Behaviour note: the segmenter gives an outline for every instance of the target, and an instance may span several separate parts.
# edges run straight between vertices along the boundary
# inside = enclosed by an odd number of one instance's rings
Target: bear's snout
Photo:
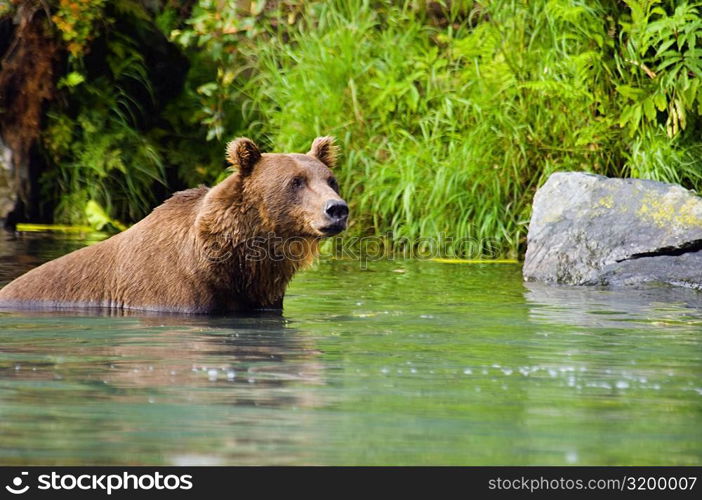
[[[342,200],[328,200],[325,205],[325,213],[328,217],[334,221],[346,220],[348,216],[349,210],[347,204]]]
[[[349,210],[348,206],[344,200],[338,199],[327,200],[324,206],[324,213],[330,223],[330,224],[322,228],[323,233],[328,236],[338,234],[346,228],[348,218]]]

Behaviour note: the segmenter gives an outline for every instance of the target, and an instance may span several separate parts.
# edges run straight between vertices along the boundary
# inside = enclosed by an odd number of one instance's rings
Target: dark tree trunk
[[[12,226],[21,220],[36,220],[40,217],[37,180],[44,164],[37,152],[37,145],[46,103],[55,95],[55,66],[59,58],[59,44],[51,35],[48,15],[40,1],[29,0],[21,3],[12,19],[4,19],[0,31],[0,50],[4,49],[0,56],[0,157],[8,161],[0,175],[6,175],[5,191],[12,199],[0,200],[0,209],[15,205],[9,213],[0,213],[0,217],[4,217],[6,226]],[[0,191],[4,187],[0,179]]]

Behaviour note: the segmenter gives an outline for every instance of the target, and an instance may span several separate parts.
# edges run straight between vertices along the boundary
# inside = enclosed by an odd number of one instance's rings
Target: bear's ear
[[[247,176],[252,172],[254,165],[258,162],[261,157],[261,153],[255,143],[251,140],[244,137],[240,137],[228,143],[226,150],[226,158],[229,163],[238,168],[242,176]]]
[[[328,136],[318,137],[313,141],[310,152],[306,153],[316,158],[326,165],[327,167],[331,168],[336,167],[338,151],[338,147],[335,143],[334,137]]]

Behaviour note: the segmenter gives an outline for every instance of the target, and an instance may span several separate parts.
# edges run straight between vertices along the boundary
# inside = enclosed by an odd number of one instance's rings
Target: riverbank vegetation
[[[223,146],[227,140],[243,134],[274,151],[303,151],[316,135],[336,135],[344,154],[337,173],[353,214],[349,235],[383,235],[395,248],[442,234],[462,243],[447,251],[466,257],[517,256],[523,249],[533,193],[552,171],[581,170],[607,175],[640,177],[679,183],[691,189],[702,190],[702,8],[699,2],[643,0],[614,1],[530,0],[428,2],[314,1],[289,0],[164,2],[52,0],[49,15],[37,9],[33,22],[44,22],[47,38],[60,44],[56,76],[37,141],[41,159],[41,199],[56,222],[116,226],[138,220],[172,190],[215,181],[223,176]],[[27,2],[11,2],[2,19],[20,19]]]

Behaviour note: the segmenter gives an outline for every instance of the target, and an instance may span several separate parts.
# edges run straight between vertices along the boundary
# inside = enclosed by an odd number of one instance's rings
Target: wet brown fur
[[[297,270],[310,264],[317,254],[323,221],[321,215],[324,202],[329,199],[339,199],[329,167],[334,166],[335,152],[332,138],[318,138],[308,154],[261,154],[252,141],[242,138],[231,142],[227,149],[227,159],[239,170],[213,188],[201,187],[176,193],[142,220],[127,230],[93,246],[83,248],[31,270],[0,290],[0,306],[41,308],[78,307],[101,307],[195,313],[213,313],[262,308],[280,308],[287,284]],[[304,187],[297,190],[292,188],[293,179],[304,179]]]

